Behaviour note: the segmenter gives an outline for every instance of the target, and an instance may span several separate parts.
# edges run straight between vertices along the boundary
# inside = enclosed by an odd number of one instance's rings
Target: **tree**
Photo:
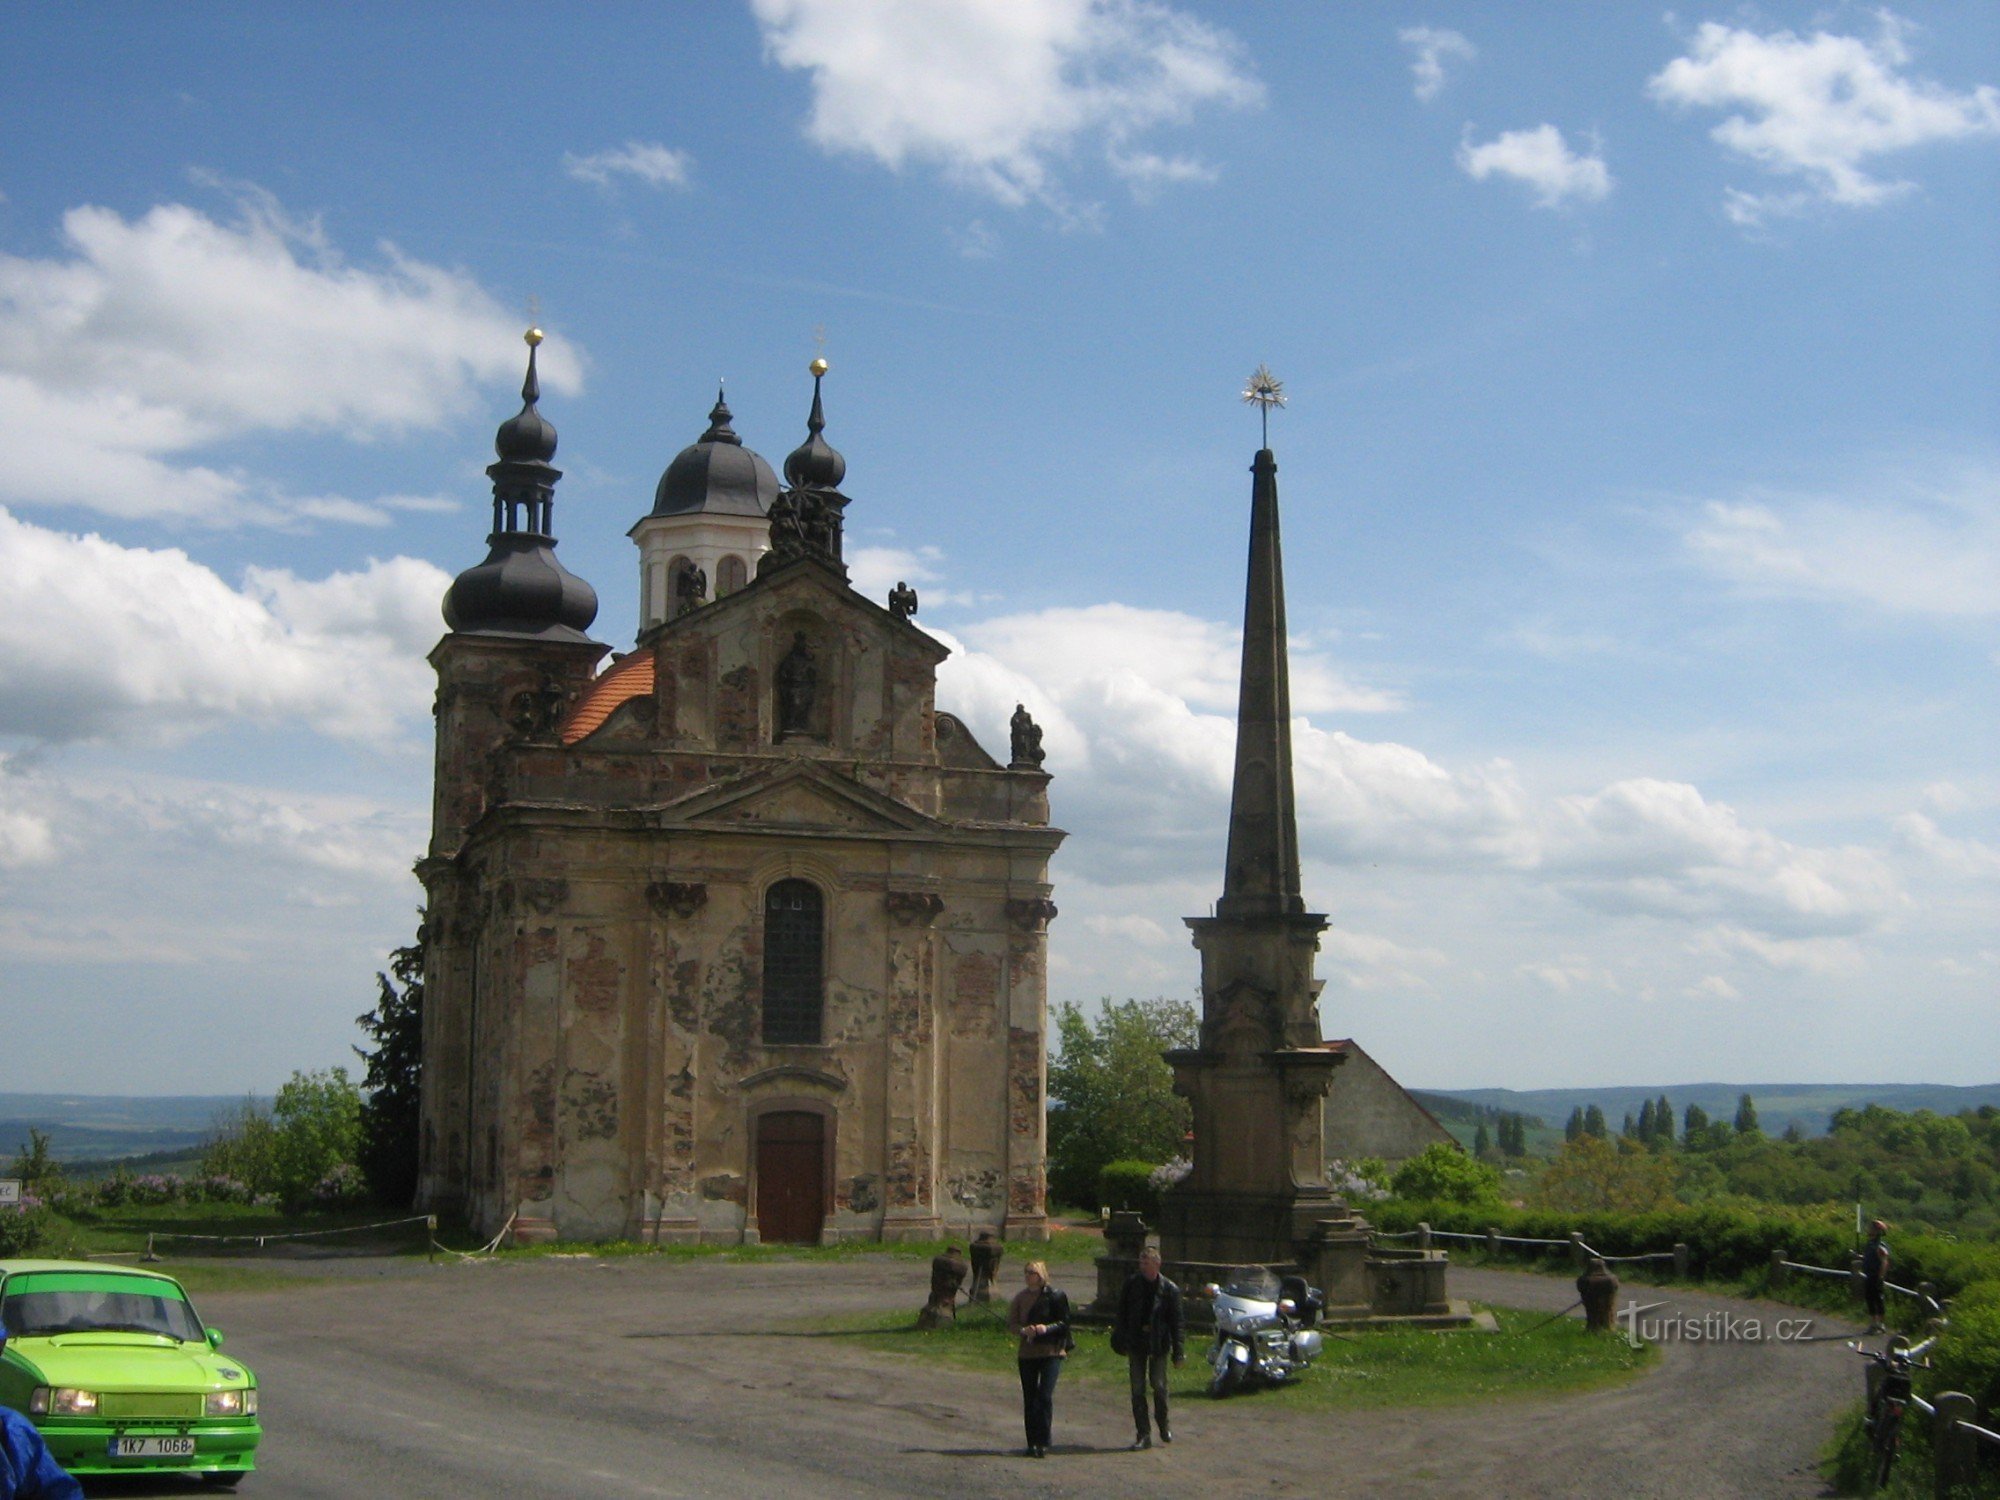
[[[1500,1196],[1501,1178],[1495,1169],[1466,1155],[1455,1143],[1433,1142],[1422,1153],[1405,1161],[1391,1178],[1390,1189],[1397,1197],[1410,1201],[1474,1204],[1498,1202]]]
[[[1604,1113],[1597,1104],[1593,1103],[1586,1108],[1583,1118],[1583,1133],[1602,1141],[1608,1137],[1608,1130]]]
[[[295,1209],[309,1202],[315,1187],[338,1167],[353,1165],[360,1138],[361,1097],[344,1066],[310,1073],[296,1071],[279,1090],[272,1107],[274,1187],[286,1207]]]
[[[378,972],[379,997],[376,1009],[356,1019],[374,1047],[354,1049],[365,1065],[362,1087],[368,1091],[362,1109],[356,1161],[373,1195],[381,1203],[400,1208],[412,1204],[416,1193],[420,1128],[423,986],[427,931],[422,911],[414,943],[391,952],[388,973]]]
[[[1652,1146],[1656,1129],[1656,1111],[1653,1101],[1648,1100],[1643,1103],[1638,1120],[1636,1138],[1644,1145]]]
[[[1648,1144],[1663,1149],[1672,1148],[1675,1143],[1674,1114],[1672,1106],[1664,1092],[1655,1103],[1655,1131]]]
[[[1565,1143],[1536,1183],[1533,1196],[1538,1206],[1564,1212],[1616,1211],[1639,1212],[1674,1206],[1674,1165],[1654,1153],[1624,1142],[1614,1144],[1598,1137],[1586,1135]]]
[[[1476,1127],[1472,1154],[1477,1158],[1483,1160],[1492,1152],[1492,1142],[1486,1125],[1482,1120]]]
[[[1079,1005],[1064,1002],[1056,1012],[1057,1051],[1048,1068],[1048,1166],[1050,1195],[1059,1203],[1095,1209],[1099,1171],[1110,1162],[1126,1159],[1161,1164],[1186,1154],[1185,1139],[1192,1123],[1191,1105],[1172,1093],[1172,1072],[1161,1053],[1195,1045],[1199,1024],[1192,1004],[1160,998],[1105,1003],[1094,1019],[1086,1018]]]
[[[1622,1138],[1635,1140],[1639,1138],[1639,1127],[1633,1115],[1629,1112],[1625,1114],[1620,1132]]]
[[[1564,1133],[1566,1142],[1575,1140],[1585,1133],[1585,1117],[1582,1106],[1574,1108],[1566,1124]]]
[[[1683,1144],[1686,1149],[1697,1150],[1704,1142],[1710,1121],[1705,1111],[1699,1104],[1691,1103],[1686,1108],[1683,1119]]]
[[[45,1200],[66,1185],[62,1166],[51,1157],[48,1135],[32,1126],[28,1126],[28,1143],[20,1148],[7,1174],[21,1181],[23,1194]]]
[[[1750,1094],[1746,1092],[1741,1095],[1734,1119],[1734,1129],[1738,1135],[1752,1135],[1761,1133],[1756,1107]]]
[[[275,1128],[268,1108],[253,1096],[215,1118],[202,1152],[201,1169],[205,1176],[235,1179],[254,1195],[273,1193],[276,1187]]]

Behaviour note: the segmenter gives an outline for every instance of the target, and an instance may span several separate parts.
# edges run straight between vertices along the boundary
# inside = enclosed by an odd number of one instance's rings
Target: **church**
[[[878,602],[852,588],[842,558],[846,461],[827,441],[819,359],[804,440],[778,472],[742,442],[720,394],[698,439],[667,464],[649,509],[633,525],[640,632],[622,654],[591,637],[597,594],[555,557],[556,431],[540,410],[532,329],[522,409],[498,428],[488,557],[456,577],[443,604],[448,630],[429,658],[438,675],[433,836],[418,869],[428,900],[419,1204],[519,1240],[628,1238],[660,1243],[930,1239],[987,1228],[1012,1240],[1045,1238],[1046,929],[1055,914],[1048,862],[1065,835],[1051,824],[1039,728],[1017,711],[1004,764],[934,702],[935,673],[949,650],[915,623],[917,594],[902,584]]]

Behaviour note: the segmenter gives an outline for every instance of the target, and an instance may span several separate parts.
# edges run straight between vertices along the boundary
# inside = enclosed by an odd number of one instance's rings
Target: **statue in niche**
[[[705,570],[689,562],[675,577],[675,601],[674,614],[677,618],[698,608],[705,602],[708,591],[708,580]]]
[[[891,612],[898,618],[907,620],[918,612],[918,593],[903,581],[899,581],[888,595],[888,605]]]
[[[1039,769],[1045,760],[1045,753],[1042,747],[1043,731],[1034,721],[1022,704],[1018,704],[1010,721],[1011,767]]]
[[[816,696],[818,672],[814,655],[803,631],[796,631],[790,649],[778,664],[775,676],[779,736],[810,733],[812,728],[812,712]]]

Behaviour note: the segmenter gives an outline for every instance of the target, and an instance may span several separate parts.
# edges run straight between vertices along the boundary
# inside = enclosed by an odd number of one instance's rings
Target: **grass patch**
[[[1293,1382],[1239,1398],[1280,1407],[1316,1410],[1412,1406],[1575,1392],[1621,1381],[1648,1367],[1657,1356],[1650,1347],[1635,1351],[1620,1337],[1587,1334],[1578,1321],[1565,1318],[1547,1324],[1545,1314],[1494,1308],[1500,1334],[1413,1332],[1329,1334],[1320,1360]],[[851,1339],[857,1346],[967,1369],[1012,1374],[1016,1346],[996,1317],[962,1312],[958,1325],[924,1333],[899,1314],[866,1314],[815,1323],[811,1327]],[[1126,1387],[1126,1360],[1112,1354],[1102,1330],[1083,1330],[1062,1378]],[[1209,1371],[1201,1356],[1207,1341],[1191,1341],[1188,1363],[1170,1377],[1174,1399],[1205,1399]]]
[[[255,1243],[215,1243],[196,1238],[178,1239],[174,1236],[275,1236],[306,1231],[351,1230],[374,1224],[408,1218],[409,1214],[373,1208],[288,1213],[271,1206],[208,1203],[200,1204],[129,1205],[79,1210],[65,1216],[75,1252],[108,1254],[144,1252],[151,1236],[161,1251],[176,1257],[256,1253]],[[375,1253],[403,1251],[423,1252],[428,1240],[422,1222],[368,1234],[333,1234],[319,1244],[367,1249]]]

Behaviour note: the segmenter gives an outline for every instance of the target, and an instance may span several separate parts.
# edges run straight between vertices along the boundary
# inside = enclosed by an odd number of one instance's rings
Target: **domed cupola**
[[[443,607],[446,623],[456,633],[595,643],[585,633],[597,614],[597,596],[589,584],[568,571],[556,557],[552,523],[553,490],[562,473],[549,463],[557,448],[556,429],[538,412],[539,386],[535,351],[544,337],[539,329],[530,329],[525,337],[530,350],[521,411],[500,426],[494,439],[498,461],[486,470],[494,485],[493,518],[487,559],[459,575],[446,594]]]
[[[744,445],[731,426],[732,414],[720,389],[705,432],[672,460],[657,485],[653,507],[629,532],[641,552],[640,634],[746,586],[769,545],[768,511],[780,492],[779,480],[767,461]]]
[[[779,490],[779,481],[766,459],[744,446],[731,426],[732,415],[720,389],[706,429],[695,443],[681,451],[668,466],[658,484],[651,516],[665,516],[698,513],[763,517]]]
[[[845,458],[823,439],[825,423],[821,394],[821,382],[828,369],[827,361],[817,357],[809,368],[815,380],[806,441],[786,458],[784,469],[787,485],[796,490],[836,491],[844,478],[846,470]]]

